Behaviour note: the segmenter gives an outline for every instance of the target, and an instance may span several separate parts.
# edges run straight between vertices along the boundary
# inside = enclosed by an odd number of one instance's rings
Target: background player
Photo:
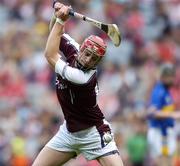
[[[172,63],[166,63],[161,66],[160,71],[160,80],[156,82],[155,86],[152,90],[150,101],[149,116],[149,125],[148,136],[149,148],[151,157],[159,159],[156,161],[158,165],[171,165],[171,158],[174,153],[176,149],[176,135],[174,131],[175,119],[180,117],[178,112],[176,112],[170,92],[170,87],[172,87],[174,79],[175,73],[175,69]]]

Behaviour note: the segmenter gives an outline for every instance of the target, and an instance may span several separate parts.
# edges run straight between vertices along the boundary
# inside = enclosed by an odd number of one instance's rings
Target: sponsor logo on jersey
[[[67,85],[63,83],[60,82],[56,76],[56,84],[57,88],[62,90],[67,88]]]

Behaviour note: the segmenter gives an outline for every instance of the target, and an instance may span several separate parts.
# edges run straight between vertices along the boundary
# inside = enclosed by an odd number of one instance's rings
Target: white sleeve
[[[76,68],[71,67],[61,59],[59,59],[56,63],[55,68],[55,72],[59,74],[64,78],[65,78],[69,81],[77,84],[84,84],[88,82],[92,76],[96,71],[97,70],[91,70],[87,72],[83,72],[83,71]]]

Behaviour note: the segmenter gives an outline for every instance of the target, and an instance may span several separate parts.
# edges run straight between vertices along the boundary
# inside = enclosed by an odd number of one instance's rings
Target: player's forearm
[[[158,118],[169,118],[180,119],[180,113],[175,111],[173,112],[159,112],[155,114],[155,117]]]
[[[58,61],[59,57],[59,48],[61,37],[63,33],[64,26],[56,22],[51,31],[48,38],[45,50],[45,56],[47,60],[51,66],[52,67],[54,68],[57,61]]]
[[[171,117],[172,113],[173,112],[165,112],[161,110],[158,110],[156,107],[152,106],[147,110],[147,114],[149,117],[162,118],[167,118]]]
[[[54,14],[53,15],[51,18],[49,25],[49,33],[51,31],[56,21],[56,18]]]
[[[157,111],[159,112],[155,112],[154,115],[156,118],[170,118],[172,114],[171,112],[163,112]]]

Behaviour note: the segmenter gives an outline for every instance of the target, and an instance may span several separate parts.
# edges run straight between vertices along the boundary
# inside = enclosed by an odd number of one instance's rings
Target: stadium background
[[[109,23],[116,23],[120,28],[123,38],[120,48],[115,48],[111,42],[104,33],[88,24],[73,18],[69,20],[66,27],[66,31],[79,42],[82,42],[84,38],[91,34],[99,35],[107,41],[108,45],[108,49],[106,58],[100,66],[98,75],[100,91],[99,98],[99,104],[108,120],[112,123],[115,136],[122,158],[127,166],[132,162],[138,160],[145,160],[145,166],[152,161],[148,157],[148,152],[146,136],[147,127],[144,115],[148,102],[150,91],[157,76],[159,69],[159,65],[168,61],[174,63],[177,71],[176,78],[176,83],[172,90],[173,95],[177,108],[180,109],[180,12],[180,0],[77,0],[70,0],[65,2],[71,4],[74,10],[101,21]],[[28,166],[43,146],[52,136],[57,130],[60,123],[62,123],[63,117],[60,107],[57,101],[54,86],[55,77],[53,72],[48,66],[43,54],[48,34],[48,24],[52,14],[52,2],[49,0],[0,0],[0,166]],[[81,156],[67,164],[69,166],[99,166],[95,161],[87,163]]]

